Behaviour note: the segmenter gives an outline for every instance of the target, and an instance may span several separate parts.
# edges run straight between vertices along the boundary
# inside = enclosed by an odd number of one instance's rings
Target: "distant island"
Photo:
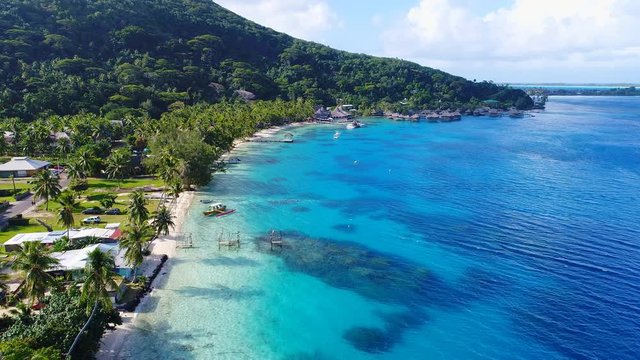
[[[556,83],[542,83],[540,84],[512,84],[507,86],[516,89],[521,89],[531,96],[558,96],[562,95],[567,96],[573,95],[594,96],[640,96],[640,92],[639,85],[635,84],[578,84]]]

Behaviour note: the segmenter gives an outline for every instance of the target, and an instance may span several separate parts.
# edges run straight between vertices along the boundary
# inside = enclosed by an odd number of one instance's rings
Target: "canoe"
[[[231,214],[235,212],[237,210],[235,209],[231,209],[233,210],[224,211],[226,212],[219,213],[216,215],[215,216],[215,217],[219,217]]]

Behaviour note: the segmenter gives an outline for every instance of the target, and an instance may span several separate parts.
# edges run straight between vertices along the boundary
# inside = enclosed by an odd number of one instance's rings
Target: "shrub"
[[[29,190],[22,190],[14,194],[14,199],[17,201],[19,201],[23,199],[29,195],[30,194]]]

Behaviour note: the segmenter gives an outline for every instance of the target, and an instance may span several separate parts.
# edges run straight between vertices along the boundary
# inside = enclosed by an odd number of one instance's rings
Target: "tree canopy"
[[[338,51],[315,43],[299,40],[253,23],[207,0],[4,0],[0,5],[0,117],[32,120],[53,115],[92,113],[118,120],[128,115],[158,117],[175,103],[194,104],[201,102],[212,103],[236,97],[267,100],[307,98],[317,104],[332,105],[341,100],[366,109],[403,101],[415,107],[451,107],[495,98],[507,105],[531,106],[531,99],[522,91],[498,86],[492,83],[471,81],[410,62]],[[32,147],[47,143],[48,137],[42,136],[43,142],[31,142]]]

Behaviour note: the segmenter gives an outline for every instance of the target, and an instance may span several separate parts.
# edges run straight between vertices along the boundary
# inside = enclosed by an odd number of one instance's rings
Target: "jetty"
[[[282,232],[277,232],[274,230],[272,230],[269,235],[269,241],[271,249],[272,251],[274,247],[277,247],[282,248],[284,243],[283,238]]]
[[[181,248],[193,248],[193,240],[192,233],[188,232],[187,233],[177,234],[176,239],[176,247]]]
[[[230,231],[225,238],[224,233],[224,231],[222,231],[219,236],[218,241],[218,249],[221,250],[222,246],[225,246],[230,249],[230,248],[234,247],[238,249],[240,248],[240,233],[239,231],[234,234],[233,235]]]

